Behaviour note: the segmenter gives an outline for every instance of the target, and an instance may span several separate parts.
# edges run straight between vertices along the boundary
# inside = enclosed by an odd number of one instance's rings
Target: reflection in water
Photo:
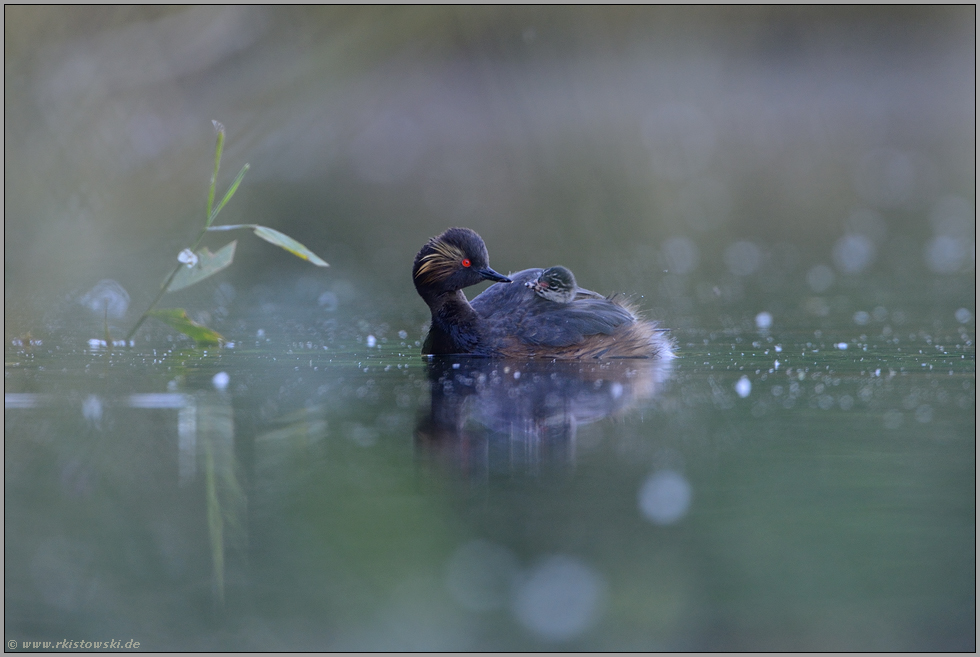
[[[199,391],[194,394],[166,393],[132,394],[126,400],[125,406],[141,409],[177,409],[177,462],[178,486],[184,488],[196,480],[199,464],[203,462],[207,523],[213,573],[213,591],[215,603],[220,606],[224,604],[226,565],[226,553],[230,545],[239,545],[244,535],[244,517],[246,498],[238,479],[238,467],[235,455],[235,431],[231,398],[219,391],[224,388],[214,381],[219,392]],[[214,376],[217,380],[222,373]]]
[[[177,393],[146,393],[130,395],[127,400],[127,405],[132,408],[155,409],[176,409],[178,413],[177,421],[178,449],[178,483],[182,488],[194,480],[197,470],[197,404],[193,396]]]
[[[198,391],[194,393],[136,393],[113,398],[90,394],[81,401],[81,415],[89,431],[111,434],[114,426],[144,427],[143,422],[130,415],[132,409],[142,413],[176,410],[177,444],[156,455],[154,467],[169,463],[171,450],[176,448],[177,486],[195,495],[199,474],[203,474],[206,520],[211,559],[213,600],[220,608],[224,601],[228,550],[244,546],[246,497],[240,482],[240,468],[235,453],[235,428],[231,397],[220,392]],[[62,540],[47,543],[35,558],[33,574],[43,589],[62,589],[67,592],[55,601],[60,605],[68,599],[75,608],[82,599],[71,592],[78,586],[73,580],[73,571],[52,569],[48,564],[67,558],[61,553],[79,550]],[[74,457],[62,468],[60,479],[63,487],[77,495],[95,491],[93,482],[102,478],[89,472],[90,466],[83,457]],[[57,407],[62,400],[55,396],[29,393],[5,393],[4,410]],[[177,544],[184,541],[179,530],[171,528],[160,533],[170,536],[164,540]],[[165,498],[168,487],[163,483],[156,494]],[[136,470],[138,463],[124,459],[125,467]],[[165,431],[173,423],[165,421],[159,425]],[[144,439],[151,443],[150,435],[143,435]],[[146,481],[157,481],[150,476]]]
[[[725,648],[752,646],[973,647],[976,590],[967,574],[975,571],[975,352],[971,323],[934,340],[946,349],[927,356],[924,338],[910,355],[907,333],[893,350],[863,344],[848,330],[825,335],[812,348],[784,339],[751,347],[752,315],[746,314],[743,344],[693,347],[668,370],[647,361],[564,363],[434,359],[425,367],[376,348],[357,368],[302,354],[231,349],[206,358],[185,352],[161,365],[137,352],[85,353],[73,361],[60,354],[8,352],[5,416],[8,627],[23,639],[110,628],[143,628],[147,645],[180,648],[452,649]],[[938,617],[946,620],[935,634],[904,636],[901,627],[928,627]],[[743,376],[752,386],[744,398],[735,389]],[[886,311],[869,306],[869,327]]]
[[[576,428],[625,411],[638,402],[657,397],[670,373],[670,363],[631,359],[627,360],[559,362],[515,361],[453,357],[430,359],[427,371],[431,393],[431,406],[428,414],[419,420],[415,434],[417,447],[451,461],[466,471],[535,469],[543,463],[574,462]]]
[[[219,393],[199,393],[197,397],[196,429],[203,453],[208,530],[212,559],[215,603],[223,607],[225,592],[225,555],[229,546],[243,547],[245,507],[246,497],[238,481],[234,445],[234,426],[232,408],[228,397]]]

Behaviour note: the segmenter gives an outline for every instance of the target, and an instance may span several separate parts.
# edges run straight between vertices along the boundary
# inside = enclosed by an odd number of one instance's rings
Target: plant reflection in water
[[[660,395],[671,372],[671,363],[637,359],[550,362],[485,359],[462,357],[433,357],[426,367],[432,395],[430,409],[418,421],[415,433],[416,447],[421,451],[472,474],[494,471],[536,471],[542,464],[575,463],[577,427],[609,417],[622,415],[640,402],[650,400]]]

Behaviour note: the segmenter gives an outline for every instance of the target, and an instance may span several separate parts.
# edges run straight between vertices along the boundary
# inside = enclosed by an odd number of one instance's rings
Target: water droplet
[[[825,265],[817,265],[810,269],[806,276],[806,279],[812,290],[817,293],[822,293],[829,289],[833,283],[835,278],[833,270],[829,267]]]
[[[849,234],[839,239],[833,247],[832,256],[837,268],[842,272],[848,274],[855,274],[865,270],[873,261],[875,256],[875,247],[872,241],[866,236],[857,234]]]
[[[178,255],[178,262],[185,264],[189,269],[198,263],[198,257],[192,250],[184,248]]]
[[[317,301],[319,306],[329,312],[335,311],[339,305],[339,301],[337,296],[334,292],[326,291],[319,295]]]
[[[513,602],[512,611],[519,622],[541,638],[554,641],[570,639],[580,635],[590,628],[600,617],[605,599],[607,586],[603,578],[591,568],[576,559],[561,554],[549,558],[532,570],[528,578],[517,586]]]
[[[95,395],[90,395],[83,401],[82,408],[82,413],[84,418],[90,422],[95,423],[99,422],[103,415],[103,404],[100,398]]]
[[[692,495],[691,486],[684,476],[672,470],[663,470],[650,475],[643,484],[638,494],[638,504],[643,515],[652,522],[659,525],[673,524],[683,518],[687,513],[690,506]]]
[[[939,274],[949,274],[958,272],[962,267],[968,256],[967,248],[961,240],[947,235],[939,235],[928,242],[925,248],[925,257],[926,263],[930,270]]]
[[[105,279],[98,282],[95,286],[78,300],[81,304],[101,318],[106,312],[109,318],[117,319],[123,317],[127,311],[130,300],[128,292],[116,281],[109,279]]]
[[[744,398],[748,397],[751,392],[752,385],[750,380],[746,376],[742,376],[735,384],[735,390],[739,397]]]

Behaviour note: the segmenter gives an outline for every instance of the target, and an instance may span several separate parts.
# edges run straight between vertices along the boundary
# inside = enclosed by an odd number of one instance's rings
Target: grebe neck
[[[430,308],[432,319],[430,330],[423,346],[423,353],[432,354],[455,354],[480,352],[479,318],[460,289],[431,295],[422,295]]]

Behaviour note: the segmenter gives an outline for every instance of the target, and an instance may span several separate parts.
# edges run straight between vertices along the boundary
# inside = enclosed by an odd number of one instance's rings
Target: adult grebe
[[[585,358],[651,358],[667,360],[673,357],[673,344],[667,332],[652,322],[640,318],[631,305],[614,299],[581,295],[561,304],[540,296],[530,288],[545,273],[543,269],[528,269],[506,277],[490,268],[486,246],[478,234],[468,228],[450,228],[442,234],[429,240],[416,255],[413,267],[413,280],[417,291],[430,308],[433,321],[422,348],[422,354],[522,358],[580,359]],[[469,302],[461,290],[483,280],[499,281]]]

